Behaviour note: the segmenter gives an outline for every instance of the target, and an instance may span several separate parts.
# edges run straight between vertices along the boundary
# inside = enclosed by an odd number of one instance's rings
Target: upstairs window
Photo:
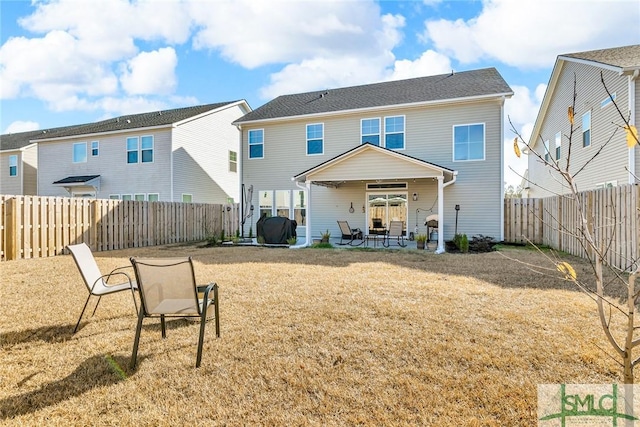
[[[405,116],[395,116],[393,117],[385,117],[385,147],[391,149],[405,149],[404,135],[405,136]]]
[[[233,151],[229,151],[229,171],[232,172],[237,172],[237,152]]]
[[[91,142],[91,154],[94,158],[95,157],[99,155],[99,143],[98,141],[95,141]]]
[[[582,115],[582,127],[583,143],[583,147],[587,147],[591,145],[591,110]]]
[[[616,99],[616,92],[613,93],[602,101],[601,102],[601,108],[605,108],[607,106],[612,104]]]
[[[310,124],[306,126],[306,137],[307,155],[323,154],[323,124]]]
[[[129,137],[126,142],[127,154],[127,163],[131,164],[138,163],[138,155],[139,143],[137,137]]]
[[[264,158],[264,129],[259,129],[257,130],[249,130],[248,134],[249,154],[249,158],[252,159]]]
[[[558,132],[555,136],[555,156],[556,160],[560,160],[561,156],[561,132]]]
[[[371,119],[361,119],[361,142],[364,143],[368,142],[374,145],[380,146],[380,118],[375,118]]]
[[[154,141],[152,136],[143,136],[141,137],[131,137],[127,138],[127,163],[132,164],[141,162],[142,163],[149,163],[153,162]]]
[[[550,158],[550,154],[549,149],[550,149],[549,144],[550,144],[549,140],[545,140],[547,141],[544,141],[544,158],[545,162],[549,162]]]
[[[83,163],[87,161],[87,146],[86,142],[81,142],[83,143],[74,143],[73,146],[73,163]]]
[[[10,155],[9,158],[9,176],[13,177],[18,175],[18,156],[16,155]]]
[[[484,160],[485,140],[485,124],[469,124],[467,125],[460,125],[454,126],[453,134],[454,144],[454,161]]]
[[[142,136],[141,139],[141,158],[143,163],[149,163],[153,162],[153,153],[154,145],[153,136]]]

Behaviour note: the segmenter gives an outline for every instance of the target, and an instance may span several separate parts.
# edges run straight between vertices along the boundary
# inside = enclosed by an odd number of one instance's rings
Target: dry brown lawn
[[[546,262],[537,252],[521,249],[503,249],[501,253],[436,255],[417,251],[314,249],[293,250],[253,247],[205,248],[189,245],[96,253],[102,272],[129,263],[128,256],[193,256],[199,282],[216,281],[220,287],[221,338],[216,339],[213,324],[207,326],[202,366],[195,369],[198,324],[181,319],[168,321],[168,338],[162,341],[157,319],[145,320],[135,372],[128,369],[136,321],[131,294],[121,293],[103,298],[94,317],[87,316],[78,333],[71,333],[87,294],[70,255],[0,263],[0,425],[131,425],[144,426],[221,425],[317,426],[350,425],[519,426],[536,425],[538,383],[610,383],[620,380],[618,365],[602,349],[609,349],[597,322],[595,304],[566,281],[527,270],[504,255],[545,266]],[[580,260],[570,259],[580,276],[589,274],[588,266]]]

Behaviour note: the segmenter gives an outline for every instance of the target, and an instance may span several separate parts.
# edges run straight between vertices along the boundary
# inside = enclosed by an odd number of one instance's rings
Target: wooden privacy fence
[[[95,251],[101,251],[203,240],[212,235],[219,237],[224,229],[225,235],[236,235],[239,211],[237,204],[224,205],[168,202],[153,202],[74,198],[0,195],[0,256],[5,260],[45,257],[62,254],[66,245],[85,242]]]
[[[628,270],[640,261],[640,185],[630,184],[579,193],[578,198],[585,210],[588,225],[593,227],[595,240],[599,247],[608,248],[605,262],[622,270]],[[568,195],[550,197],[539,199],[505,199],[504,204],[505,221],[504,226],[505,243],[525,243],[529,241],[538,245],[545,245],[577,256],[586,257],[586,253],[581,244],[580,233],[581,221],[575,199]]]

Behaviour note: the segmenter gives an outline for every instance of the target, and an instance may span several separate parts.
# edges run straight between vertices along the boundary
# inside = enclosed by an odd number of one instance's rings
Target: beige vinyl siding
[[[502,133],[501,106],[497,100],[413,108],[391,109],[377,113],[367,112],[347,114],[336,117],[315,117],[311,120],[295,120],[272,123],[248,124],[243,125],[242,157],[244,164],[244,184],[253,184],[256,190],[293,190],[298,189],[290,178],[360,145],[361,119],[368,118],[389,116],[405,115],[405,149],[398,152],[448,168],[459,171],[457,182],[445,189],[445,238],[453,238],[455,213],[453,209],[456,203],[465,206],[464,217],[460,214],[459,229],[461,220],[470,236],[480,233],[500,238],[502,229],[501,212],[502,195],[501,168]],[[356,200],[365,200],[365,183],[357,181],[333,190],[312,185],[312,236],[317,236],[328,227],[337,227],[336,220],[343,218],[348,214],[349,205],[352,200],[361,214],[362,204],[356,204]],[[485,123],[485,161],[453,162],[453,125]],[[324,122],[324,155],[306,157],[306,124]],[[264,159],[247,159],[247,137],[249,129],[264,129]],[[434,180],[413,188],[413,181],[408,192],[410,196],[415,190],[425,195],[418,201],[433,206],[437,192]],[[383,164],[374,167],[378,172],[376,179],[391,178],[396,172],[392,164]],[[345,178],[358,178],[358,169],[345,167]],[[409,217],[414,220],[415,209],[410,202]],[[253,204],[257,206],[257,197],[255,192]],[[430,198],[426,196],[431,192],[435,195]]]
[[[0,153],[0,173],[2,174],[0,177],[0,194],[11,195],[22,195],[23,187],[23,169],[24,169],[22,160],[23,152],[18,150],[14,151],[9,151]],[[17,176],[9,176],[9,158],[14,155],[17,156]]]
[[[37,195],[37,176],[38,172],[37,167],[37,159],[38,153],[37,144],[27,148],[22,151],[22,159],[21,166],[22,170],[23,192],[24,195]]]
[[[193,202],[204,203],[226,203],[228,198],[233,198],[235,202],[239,202],[239,172],[229,172],[229,150],[239,153],[239,130],[231,123],[246,113],[239,105],[234,106],[209,114],[176,126],[174,130],[174,191],[177,196],[183,193],[193,194]]]
[[[571,144],[571,172],[575,173],[605,144],[607,145],[590,164],[575,179],[580,191],[592,189],[599,183],[615,181],[619,184],[628,183],[628,175],[627,171],[629,154],[623,130],[611,123],[622,123],[613,103],[601,109],[601,102],[607,98],[607,94],[600,80],[600,71],[603,71],[606,84],[611,93],[616,92],[616,102],[622,111],[626,111],[628,104],[628,78],[612,71],[581,63],[565,62],[560,73],[538,136],[531,136],[535,143],[535,150],[543,154],[542,140],[554,140],[554,136],[559,130],[563,133],[561,167],[566,167],[569,142],[567,138],[570,127],[567,115],[568,107],[572,104],[574,73],[576,78],[575,130]],[[568,189],[560,183],[561,179],[557,175],[548,173],[550,169],[546,167],[531,153],[528,160],[529,172],[529,179],[538,186],[531,184],[530,197],[543,197],[556,193],[565,193]],[[583,148],[582,129],[582,115],[591,110],[591,145]]]
[[[134,132],[101,135],[89,138],[81,137],[52,141],[46,141],[39,144],[38,164],[39,168],[38,179],[39,196],[69,196],[65,189],[52,183],[69,176],[86,175],[100,175],[100,191],[97,195],[98,198],[108,198],[112,194],[139,194],[158,193],[161,201],[170,201],[171,187],[171,132],[169,128]],[[127,137],[154,136],[153,163],[127,164],[126,141]],[[99,156],[95,157],[88,155],[86,163],[72,163],[72,143],[99,140],[100,148]]]

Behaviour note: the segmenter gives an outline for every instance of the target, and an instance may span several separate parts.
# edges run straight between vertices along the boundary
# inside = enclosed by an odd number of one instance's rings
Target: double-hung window
[[[249,154],[249,159],[257,159],[264,158],[264,129],[258,129],[256,130],[249,130],[248,134]]]
[[[127,157],[127,163],[131,164],[136,163],[152,163],[153,161],[154,141],[153,136],[143,136],[141,137],[128,137],[126,141]]]
[[[379,146],[380,144],[380,118],[374,118],[370,119],[361,119],[361,143],[370,143]]]
[[[485,125],[482,123],[478,124],[455,125],[453,130],[454,148],[454,161],[484,160],[485,142]]]
[[[555,156],[556,160],[560,160],[561,156],[561,132],[557,132],[555,136]]]
[[[588,111],[582,115],[582,127],[583,143],[583,147],[587,147],[591,145],[591,111]]]
[[[97,141],[92,141],[91,144],[91,156],[95,157],[99,155],[99,142]]]
[[[391,117],[385,117],[385,147],[391,149],[405,149],[405,116],[393,116]]]
[[[229,151],[229,171],[232,172],[237,172],[237,152],[235,151]]]
[[[317,124],[308,124],[306,127],[306,137],[307,155],[323,154],[323,142],[324,138],[323,136],[324,132],[323,131],[324,125],[321,123]]]
[[[550,144],[549,140],[545,140],[547,141],[544,141],[544,158],[545,162],[549,162],[550,158],[550,154],[549,149],[550,149],[549,144]]]
[[[10,155],[9,158],[9,176],[14,177],[12,176],[17,176],[18,172],[18,156],[16,155]]]
[[[73,146],[73,163],[83,163],[87,161],[87,144],[86,142],[83,142],[79,143],[74,143]]]
[[[131,164],[138,163],[138,154],[139,144],[138,137],[129,137],[126,142],[127,154],[127,163]]]

